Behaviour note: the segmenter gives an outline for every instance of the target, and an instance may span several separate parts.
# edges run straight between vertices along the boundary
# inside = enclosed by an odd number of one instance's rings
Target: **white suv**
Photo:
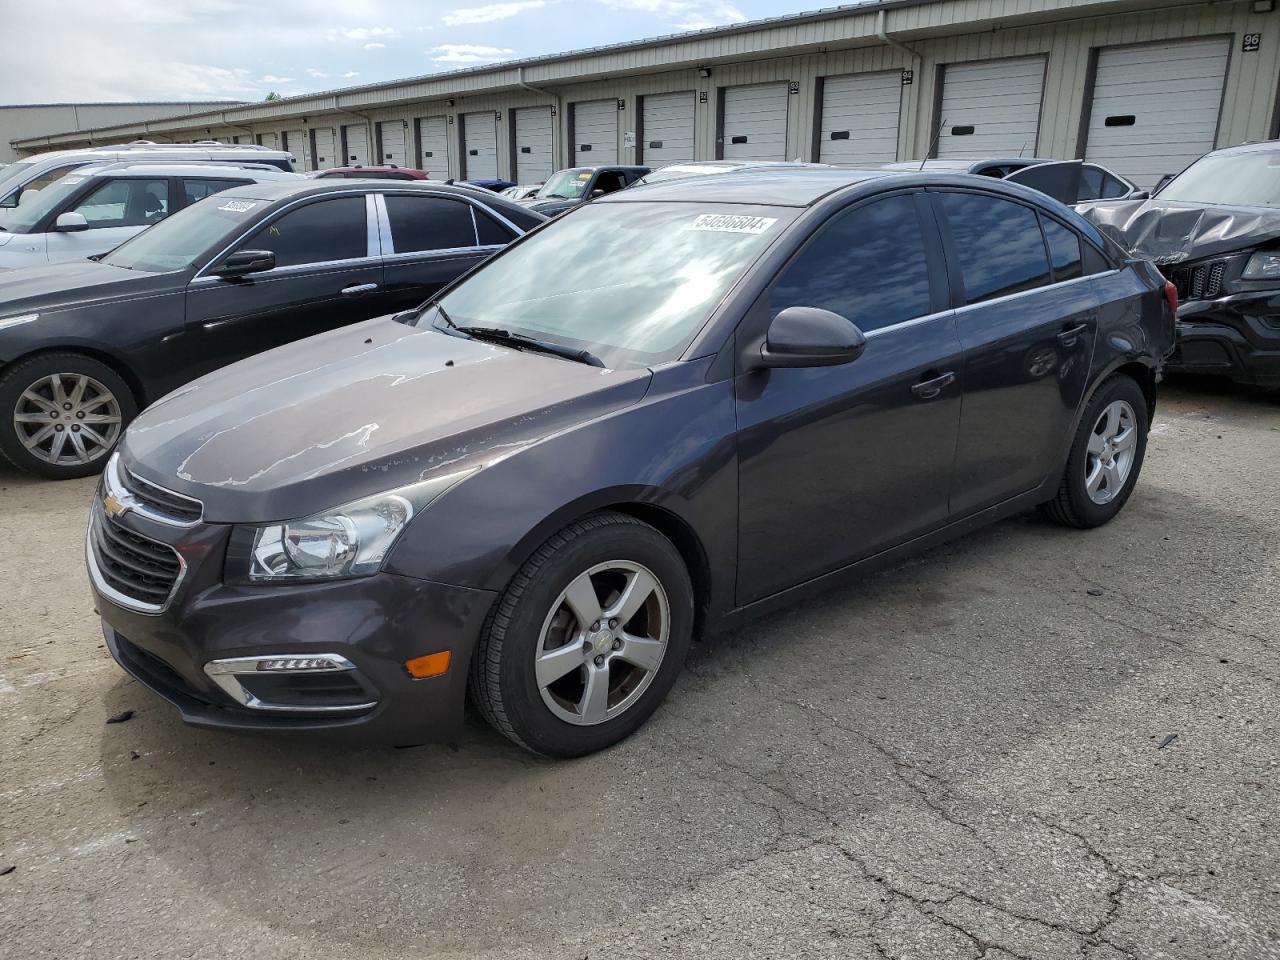
[[[24,202],[24,198],[56,181],[72,171],[88,164],[109,161],[154,162],[179,162],[196,161],[264,163],[287,172],[293,172],[294,157],[286,151],[246,144],[223,144],[211,141],[188,144],[158,144],[148,141],[135,141],[127,144],[50,152],[20,159],[0,169],[0,226],[4,225],[9,212]]]
[[[259,182],[301,179],[301,175],[258,164],[160,163],[98,163],[82,167],[58,180],[25,201],[0,224],[0,271],[103,255],[150,225],[199,200],[229,188]]]

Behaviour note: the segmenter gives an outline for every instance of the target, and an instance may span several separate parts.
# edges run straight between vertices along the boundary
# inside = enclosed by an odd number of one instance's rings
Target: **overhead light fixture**
[[[708,67],[701,67],[698,69],[698,73],[701,78],[709,78],[711,75],[711,69]]]
[[[454,107],[455,103],[455,99],[447,99],[446,102],[446,106],[450,108]]]

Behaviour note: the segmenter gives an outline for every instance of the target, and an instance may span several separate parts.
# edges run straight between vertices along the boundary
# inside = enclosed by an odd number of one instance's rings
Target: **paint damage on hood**
[[[1280,237],[1280,209],[1257,207],[1240,207],[1153,200],[1103,202],[1081,207],[1079,212],[1100,231],[1137,257],[1161,264],[1173,264],[1250,249]]]

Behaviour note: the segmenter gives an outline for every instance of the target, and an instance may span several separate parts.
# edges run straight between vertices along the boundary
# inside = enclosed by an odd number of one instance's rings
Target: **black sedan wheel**
[[[517,744],[548,756],[572,758],[604,748],[631,734],[655,710],[681,670],[692,632],[693,600],[688,574],[676,548],[654,528],[628,515],[602,512],[571,525],[546,542],[522,568],[495,607],[481,639],[471,673],[471,695],[489,722]]]
[[[47,354],[17,364],[0,377],[0,410],[5,414],[0,433],[0,452],[19,469],[51,479],[66,479],[87,476],[99,471],[137,410],[130,389],[116,373],[98,361],[80,354]]]

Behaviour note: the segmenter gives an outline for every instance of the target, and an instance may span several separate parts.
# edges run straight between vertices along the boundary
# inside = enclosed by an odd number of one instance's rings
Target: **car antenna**
[[[945,126],[945,118],[941,118],[937,129],[924,158],[922,158],[918,172],[923,171],[928,158],[934,153],[938,145],[942,131]]]
[[[1022,158],[1024,156],[1027,143],[1025,140],[1021,148],[1019,154],[1019,158]]]

